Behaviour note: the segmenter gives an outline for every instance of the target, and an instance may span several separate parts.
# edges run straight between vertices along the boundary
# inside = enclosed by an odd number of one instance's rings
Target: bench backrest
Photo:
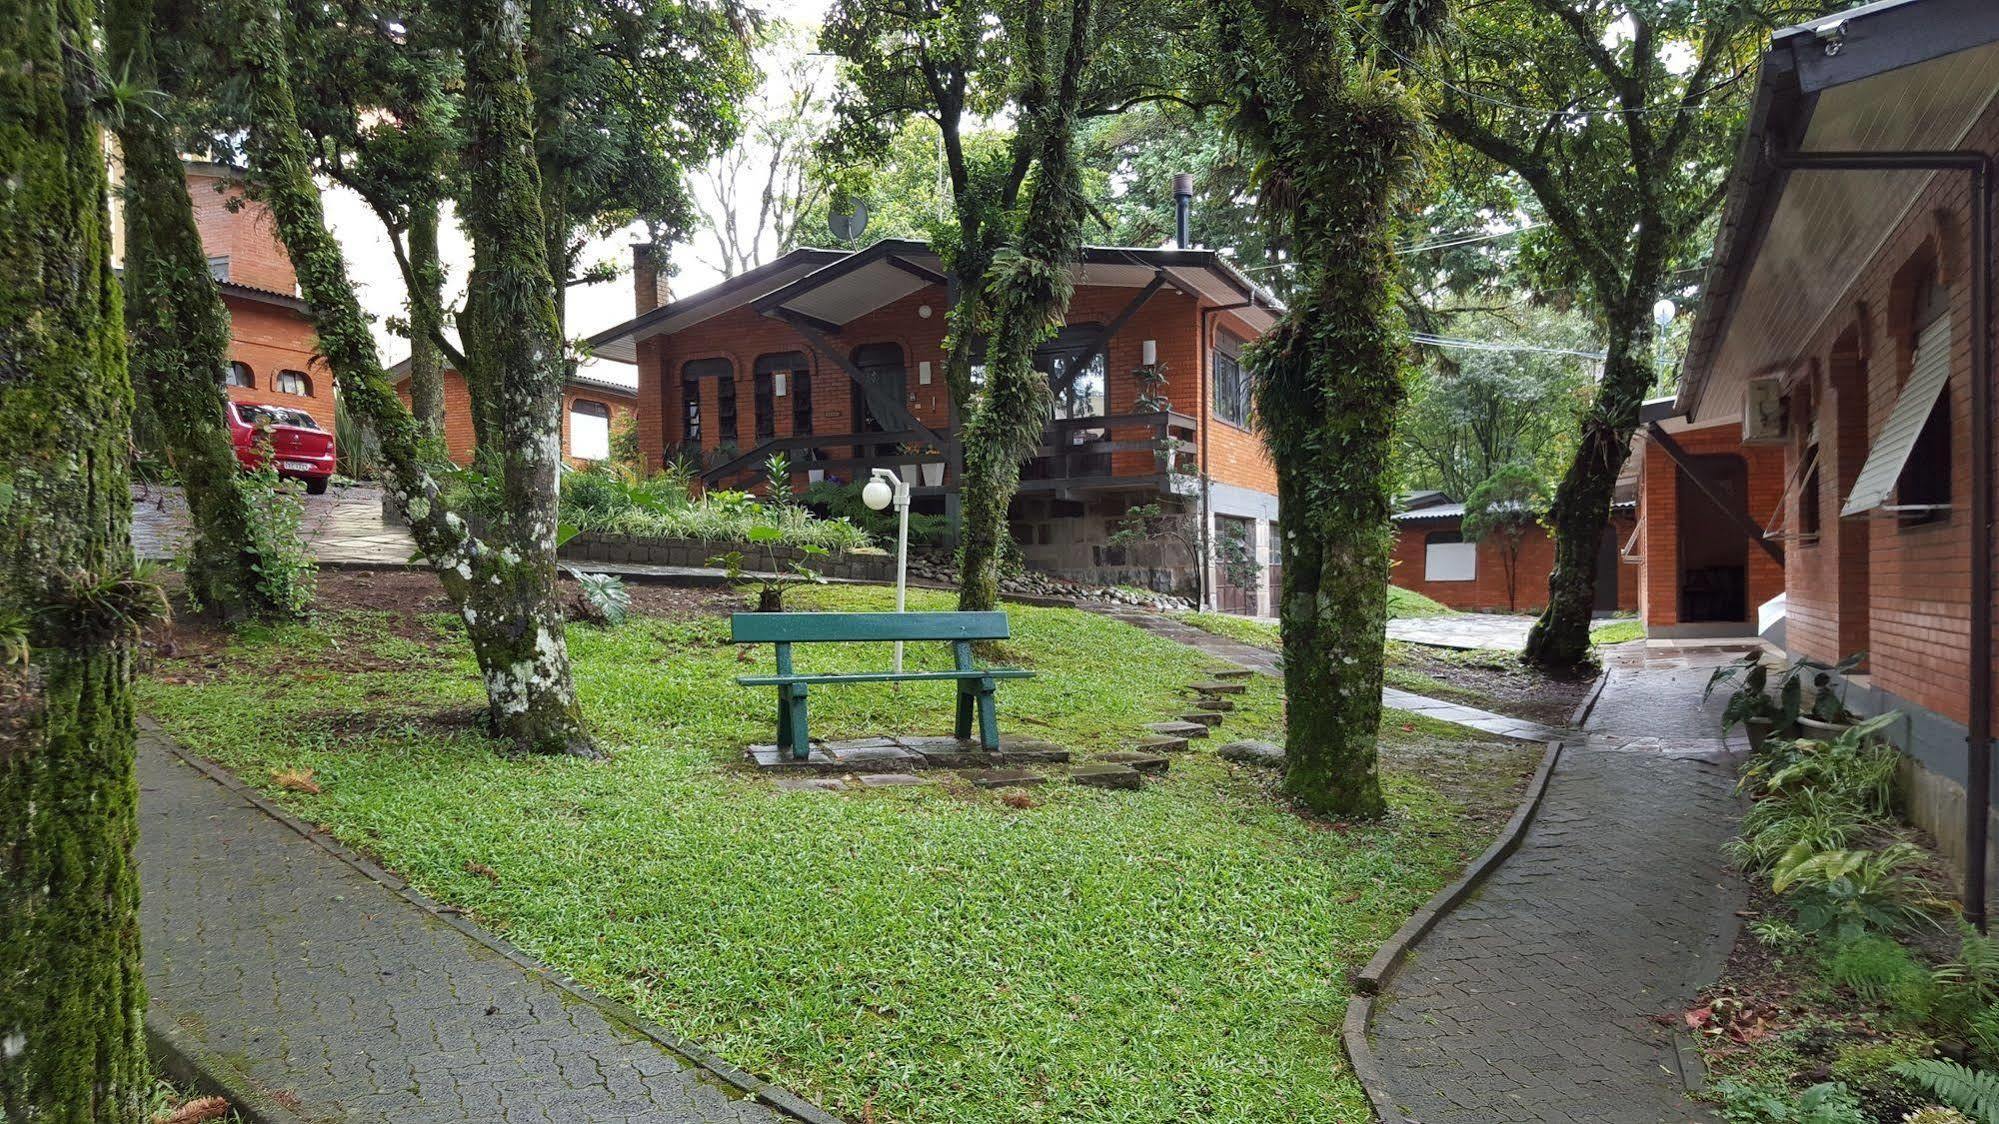
[[[882,641],[974,641],[1006,639],[1011,635],[1006,612],[859,613],[737,613],[732,615],[732,640],[736,643],[792,643]]]

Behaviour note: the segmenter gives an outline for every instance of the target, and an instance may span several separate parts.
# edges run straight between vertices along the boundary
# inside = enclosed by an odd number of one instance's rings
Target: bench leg
[[[971,737],[976,693],[971,683],[961,680],[957,683],[957,701],[954,731],[955,737],[961,740]]]
[[[791,749],[791,706],[788,685],[780,685],[776,688],[777,696],[777,723],[776,742],[781,752]]]
[[[803,684],[793,684],[788,688],[792,693],[788,707],[789,741],[792,757],[796,760],[806,760],[810,754],[810,745],[808,731],[808,717],[807,686]]]
[[[978,687],[977,704],[981,744],[987,751],[995,751],[999,750],[999,737],[997,728],[995,698],[995,681],[988,678],[980,681]]]

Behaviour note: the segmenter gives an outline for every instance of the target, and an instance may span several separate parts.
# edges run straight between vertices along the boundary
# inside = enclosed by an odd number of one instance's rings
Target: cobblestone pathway
[[[314,1122],[606,1122],[772,1124],[797,1118],[755,1101],[647,1035],[618,1011],[566,988],[404,897],[180,758],[156,735],[142,733],[139,758],[145,966],[154,1019],[169,1022],[215,1060],[226,1083],[256,1090]]]
[[[1388,687],[1383,688],[1383,701],[1386,706],[1469,727],[1497,736],[1542,742],[1562,737],[1565,731],[1537,723]],[[1209,653],[1217,657],[1274,677],[1282,677],[1276,652],[1221,636],[1157,613],[1138,611],[1113,611],[1108,614],[1143,629]]]
[[[301,496],[305,511],[301,532],[320,562],[373,565],[399,565],[407,562],[416,548],[406,529],[383,522],[380,489],[371,485],[332,488],[320,496]],[[132,535],[134,550],[143,558],[171,558],[190,532],[185,498],[177,487],[135,486]]]
[[[1435,616],[1391,619],[1386,626],[1389,639],[1457,649],[1490,649],[1515,652],[1524,650],[1528,634],[1535,620],[1532,616],[1473,613],[1462,613]]]
[[[1720,970],[1736,933],[1743,893],[1719,853],[1739,818],[1732,764],[1716,736],[1715,707],[1699,704],[1707,670],[1653,670],[1615,667],[1583,735],[1568,742],[1542,806],[1520,847],[1470,900],[1440,921],[1387,986],[1376,1010],[1372,1040],[1395,1101],[1421,1124],[1524,1122],[1649,1124],[1716,1119],[1684,1094],[1687,1076],[1669,1029],[1653,1016],[1675,1016]]]

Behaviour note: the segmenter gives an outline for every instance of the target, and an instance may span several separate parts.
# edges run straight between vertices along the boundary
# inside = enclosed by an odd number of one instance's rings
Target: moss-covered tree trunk
[[[1008,508],[1018,489],[1022,462],[1038,447],[1052,408],[1049,380],[1034,366],[1034,350],[1063,323],[1073,288],[1072,269],[1080,259],[1086,206],[1074,144],[1080,87],[1097,18],[1095,0],[1072,0],[1056,51],[1049,55],[1043,5],[1030,3],[1024,23],[1027,60],[1049,59],[1049,66],[1034,68],[1023,94],[1022,136],[1032,145],[1036,169],[1017,239],[994,256],[981,300],[989,328],[985,382],[973,392],[964,426],[959,610],[984,611],[998,607],[1001,566],[1009,537]]]
[[[442,328],[443,270],[439,247],[439,204],[435,199],[412,204],[409,224],[408,247],[413,283],[409,301],[411,348],[409,375],[412,415],[433,435],[441,435],[444,427],[444,393],[441,352],[436,339]]]
[[[128,460],[131,403],[119,295],[108,261],[108,191],[101,134],[89,111],[103,93],[94,5],[77,0],[0,0],[0,270],[0,1024],[0,1113],[7,1121],[137,1122],[150,1081],[142,1029],[146,993],[140,968],[133,712],[130,694],[135,630],[127,623],[144,598],[132,579]],[[29,664],[17,662],[23,643],[34,653]]]
[[[1650,307],[1634,298],[1610,310],[1606,366],[1593,403],[1584,418],[1579,443],[1559,484],[1547,518],[1556,550],[1547,605],[1529,632],[1523,659],[1540,667],[1559,670],[1580,666],[1591,659],[1590,628],[1595,608],[1598,553],[1602,534],[1609,522],[1617,478],[1626,460],[1644,396],[1652,381]]]
[[[260,565],[262,557],[244,479],[233,452],[224,415],[226,396],[220,383],[230,340],[230,317],[212,281],[178,152],[158,113],[142,102],[118,115],[116,132],[124,170],[123,212],[125,223],[123,284],[133,383],[142,385],[154,432],[177,471],[189,506],[193,535],[186,560],[186,588],[196,603],[226,619],[291,615],[305,608],[299,599],[271,589]],[[106,9],[106,38],[110,68],[139,90],[153,91],[159,83],[152,50],[152,0],[111,0]]]
[[[462,614],[486,686],[490,731],[530,753],[592,753],[581,723],[553,592],[553,471],[559,454],[554,413],[538,417],[534,391],[550,356],[521,369],[520,412],[507,418],[495,447],[531,466],[510,503],[498,543],[480,542],[459,515],[446,509],[421,452],[421,427],[400,400],[382,368],[338,245],[326,227],[291,89],[284,39],[268,0],[247,3],[238,61],[248,82],[251,118],[247,138],[252,167],[311,304],[318,341],[349,408],[372,427],[382,445],[388,484],[409,520],[412,535]],[[480,316],[528,321],[533,339],[520,353],[532,357],[544,330],[533,292],[501,283],[500,290],[479,300]],[[467,79],[472,114],[511,112],[505,103],[516,91],[490,89],[510,84],[488,63],[476,91]],[[481,203],[511,217],[520,213],[508,200],[522,188],[517,178],[486,171],[481,188],[505,191]],[[526,493],[543,464],[550,487],[545,500]],[[513,235],[534,240],[541,236],[538,223]],[[485,42],[470,45],[471,52],[485,57],[493,48]],[[526,137],[509,137],[520,153],[530,152]],[[482,121],[481,131],[504,127],[502,122]],[[492,332],[467,328],[468,339]]]
[[[1272,216],[1294,240],[1298,296],[1275,328],[1248,353],[1258,425],[1275,462],[1283,521],[1280,618],[1287,704],[1287,792],[1321,814],[1370,819],[1385,812],[1377,765],[1390,548],[1390,471],[1393,418],[1404,395],[1400,369],[1401,333],[1391,246],[1397,203],[1424,137],[1422,118],[1413,101],[1381,72],[1360,64],[1338,7],[1267,0],[1237,0],[1219,10],[1217,43],[1236,81],[1237,127],[1263,162],[1261,187]]]

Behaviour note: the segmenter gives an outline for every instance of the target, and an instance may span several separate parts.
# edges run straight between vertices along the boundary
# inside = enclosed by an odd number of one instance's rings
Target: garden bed
[[[1539,753],[1392,711],[1383,725],[1384,781],[1394,814],[1379,824],[1332,824],[1300,816],[1276,795],[1271,773],[1217,760],[1214,741],[1276,734],[1283,706],[1274,681],[1255,677],[1215,738],[1173,758],[1171,772],[1130,793],[1054,784],[1025,793],[990,793],[953,780],[909,789],[787,792],[738,763],[742,746],[767,738],[770,699],[731,680],[769,667],[770,655],[727,643],[728,595],[674,591],[617,628],[571,627],[572,655],[585,714],[608,762],[508,757],[477,733],[478,684],[458,627],[420,575],[325,575],[317,622],[227,636],[186,624],[154,652],[143,703],[176,737],[546,962],[659,1023],[858,1122],[1368,1120],[1366,1105],[1338,1047],[1351,972],[1489,840],[1511,810]],[[1096,613],[1016,606],[1002,661],[1037,671],[1003,696],[1003,726],[1087,753],[1120,748],[1135,729],[1185,709],[1185,686],[1213,669],[1205,655]],[[815,733],[943,733],[952,722],[949,690],[872,685],[814,694]],[[796,608],[881,610],[893,595],[875,587],[817,587],[793,592]],[[879,647],[837,646],[800,657],[807,668],[885,660]],[[318,795],[275,790],[274,772],[311,768]],[[912,644],[911,666],[942,665],[947,654]],[[949,608],[948,595],[914,592],[912,608]]]

